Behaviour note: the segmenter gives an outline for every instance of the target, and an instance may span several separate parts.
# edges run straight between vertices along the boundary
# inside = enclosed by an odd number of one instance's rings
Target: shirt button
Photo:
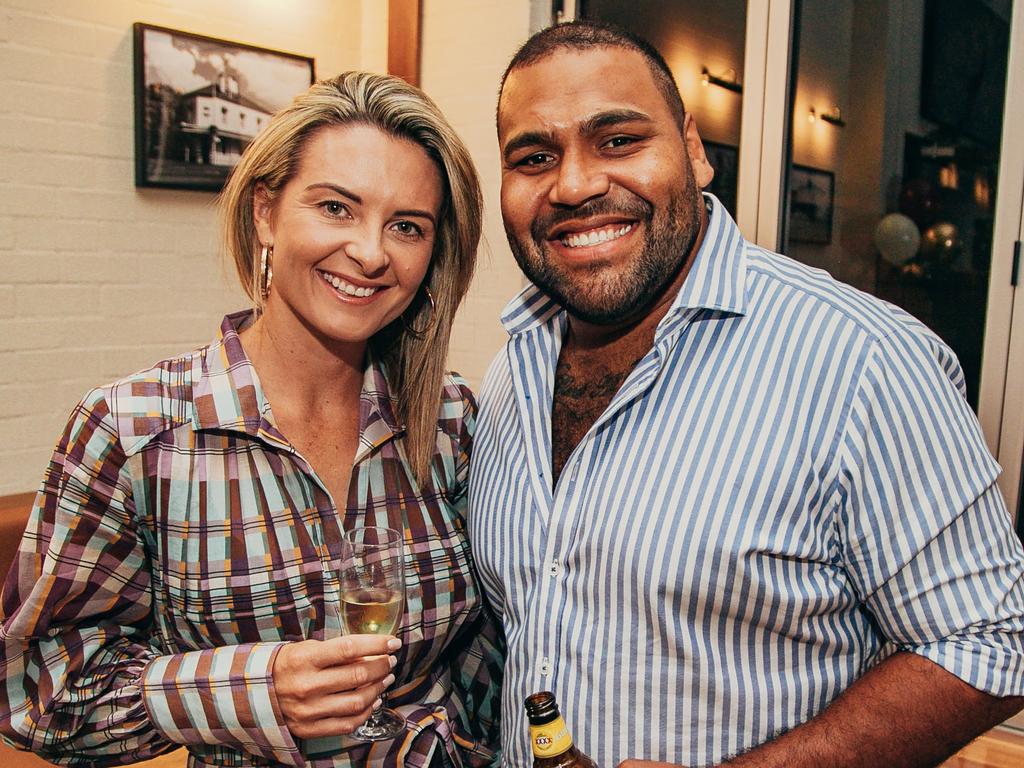
[[[551,674],[552,668],[550,661],[545,657],[541,662],[539,669],[540,673],[544,676],[547,676]]]
[[[549,574],[553,577],[558,576],[560,572],[561,568],[559,563],[552,561],[549,565]]]

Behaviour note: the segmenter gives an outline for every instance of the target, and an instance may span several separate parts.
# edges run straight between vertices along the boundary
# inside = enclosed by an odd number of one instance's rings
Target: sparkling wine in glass
[[[342,612],[346,633],[351,634],[394,634],[402,615],[403,599],[400,591],[386,588],[355,588],[342,592]]]
[[[403,568],[404,550],[402,533],[391,528],[367,526],[352,529],[345,533],[342,569],[340,577],[342,620],[346,634],[394,634],[400,625],[404,609],[405,585]],[[393,738],[405,730],[405,719],[396,711],[386,708],[383,704],[371,714],[369,719],[351,735],[355,738],[366,741],[379,741]]]

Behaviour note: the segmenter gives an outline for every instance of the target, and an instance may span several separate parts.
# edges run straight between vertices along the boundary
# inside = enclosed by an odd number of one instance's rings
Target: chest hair
[[[564,346],[556,368],[552,410],[552,488],[555,485],[570,455],[589,430],[607,408],[629,374],[650,348],[650,340],[644,340],[641,344],[624,342],[597,349],[580,349],[570,342]]]

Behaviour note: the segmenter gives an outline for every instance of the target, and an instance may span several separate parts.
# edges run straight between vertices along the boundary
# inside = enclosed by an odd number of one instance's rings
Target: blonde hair
[[[421,291],[402,317],[370,339],[371,350],[381,360],[397,402],[397,416],[406,426],[405,450],[414,474],[421,483],[429,481],[452,322],[472,278],[481,229],[482,196],[476,171],[466,147],[435,104],[423,92],[398,78],[363,72],[347,72],[314,85],[274,116],[265,130],[247,147],[220,197],[224,251],[234,260],[241,284],[258,312],[262,311],[260,243],[255,226],[253,208],[257,185],[263,185],[272,200],[296,173],[308,138],[321,127],[354,124],[371,125],[390,135],[412,141],[423,147],[441,170],[443,198],[431,264],[424,282],[433,297],[433,307]]]

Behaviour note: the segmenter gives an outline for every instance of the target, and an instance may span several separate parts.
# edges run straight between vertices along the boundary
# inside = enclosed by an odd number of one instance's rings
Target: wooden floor
[[[976,740],[963,749],[955,756],[943,764],[942,768],[1024,768],[1024,733],[1002,729],[995,729]]]

